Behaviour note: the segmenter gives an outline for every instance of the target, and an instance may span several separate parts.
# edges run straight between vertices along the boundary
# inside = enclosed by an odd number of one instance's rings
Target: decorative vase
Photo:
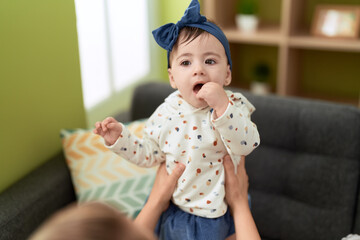
[[[251,33],[257,30],[258,24],[259,21],[257,16],[256,15],[244,14],[237,14],[236,17],[236,23],[239,29],[243,32]]]
[[[252,83],[251,81],[250,90],[251,92],[257,95],[265,95],[270,93],[270,85],[268,83],[253,81]]]

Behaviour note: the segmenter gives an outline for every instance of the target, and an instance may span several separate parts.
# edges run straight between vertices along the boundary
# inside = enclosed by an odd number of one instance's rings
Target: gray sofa
[[[231,89],[235,91],[240,91],[253,103],[257,110],[252,116],[252,120],[257,124],[261,137],[261,146],[247,157],[246,166],[249,177],[253,216],[263,239],[298,240],[296,239],[338,240],[350,233],[360,233],[359,183],[360,169],[360,110],[351,106],[294,98],[287,98],[275,96],[255,96],[239,89]],[[0,194],[0,240],[25,239],[45,219],[55,211],[76,200],[69,172],[65,164],[63,153],[59,154]],[[118,120],[127,121],[148,117],[172,90],[167,84],[149,83],[140,86],[135,90],[130,115],[120,115]]]

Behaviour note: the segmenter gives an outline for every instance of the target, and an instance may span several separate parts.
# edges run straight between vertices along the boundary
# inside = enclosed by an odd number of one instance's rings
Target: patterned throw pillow
[[[151,168],[141,168],[129,162],[110,151],[104,145],[103,139],[99,136],[92,133],[92,130],[78,129],[73,130],[61,130],[62,143],[65,156],[71,175],[78,201],[80,202],[93,201],[100,201],[105,202],[115,207],[130,217],[135,218],[140,211],[150,191],[155,177],[157,167]],[[145,120],[130,122],[127,126],[130,131],[139,137],[142,137],[142,131],[145,124]]]

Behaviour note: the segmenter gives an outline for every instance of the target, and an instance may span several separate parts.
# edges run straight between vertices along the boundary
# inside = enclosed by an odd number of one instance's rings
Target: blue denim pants
[[[160,240],[222,240],[235,233],[235,229],[234,222],[233,218],[228,210],[223,216],[216,218],[206,218],[194,215],[183,211],[171,202],[169,208],[162,214],[155,230],[155,234],[156,233]]]

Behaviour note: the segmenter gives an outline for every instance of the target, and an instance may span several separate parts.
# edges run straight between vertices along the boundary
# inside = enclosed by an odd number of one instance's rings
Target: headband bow
[[[230,68],[232,68],[232,63],[230,53],[230,49],[228,41],[226,37],[220,28],[215,24],[211,22],[207,21],[206,17],[200,14],[200,5],[198,0],[192,0],[189,6],[186,10],[183,17],[176,24],[172,23],[165,24],[152,32],[154,38],[158,45],[167,50],[168,64],[168,68],[170,67],[169,62],[169,56],[172,49],[178,38],[179,33],[181,29],[187,26],[192,27],[200,28],[216,37],[220,41],[223,46],[225,50]]]
[[[200,24],[206,22],[207,20],[205,16],[200,15],[200,6],[197,0],[192,0],[189,6],[186,10],[183,17],[176,24],[172,23],[169,23],[160,27],[152,32],[155,39],[158,44],[167,51],[171,51],[178,37],[179,33],[182,28],[191,24],[196,24],[196,23]]]

